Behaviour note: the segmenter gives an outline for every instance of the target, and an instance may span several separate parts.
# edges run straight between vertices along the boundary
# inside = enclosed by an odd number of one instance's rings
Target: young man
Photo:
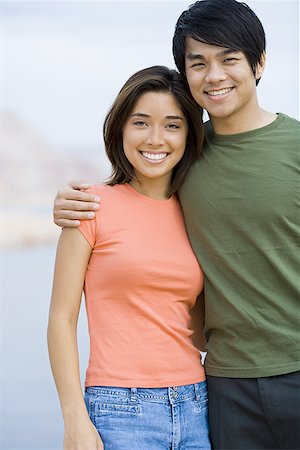
[[[210,122],[206,124],[206,140],[202,156],[194,165],[180,195],[191,243],[205,274],[205,328],[207,339],[206,369],[209,392],[209,408],[212,443],[215,449],[300,449],[299,387],[300,351],[299,332],[299,264],[297,251],[299,247],[299,159],[300,123],[282,114],[274,114],[261,109],[258,102],[256,88],[265,66],[265,35],[260,21],[248,6],[233,0],[203,0],[197,2],[181,15],[176,26],[173,42],[173,51],[176,64],[180,72],[185,75],[194,98],[209,113]],[[66,222],[71,218],[87,218],[86,214],[75,211],[93,209],[93,197],[69,188],[58,193],[54,212],[56,224],[77,226],[78,221]],[[84,188],[81,183],[72,187]]]

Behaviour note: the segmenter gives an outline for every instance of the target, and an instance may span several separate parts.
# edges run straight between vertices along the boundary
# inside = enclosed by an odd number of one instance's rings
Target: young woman
[[[104,449],[123,450],[210,449],[207,416],[207,394],[204,370],[191,326],[192,318],[202,309],[196,301],[203,288],[203,274],[190,246],[176,192],[183,182],[191,166],[201,152],[203,133],[200,108],[191,97],[182,78],[176,71],[160,66],[155,66],[136,72],[123,86],[104,122],[104,138],[106,151],[113,168],[112,176],[106,185],[94,186],[89,192],[101,197],[101,207],[93,220],[83,221],[78,229],[64,229],[58,244],[48,330],[49,351],[52,369],[61,403],[65,426],[64,450],[95,450]],[[90,337],[90,356],[85,383],[85,395],[83,398],[80,381],[76,334],[77,320],[84,287]],[[201,320],[197,318],[199,331]]]

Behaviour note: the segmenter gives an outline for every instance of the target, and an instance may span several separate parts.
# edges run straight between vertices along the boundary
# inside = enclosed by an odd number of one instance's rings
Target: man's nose
[[[207,71],[205,78],[207,83],[211,83],[211,84],[226,80],[227,76],[226,71],[225,73],[224,69],[221,64],[216,63],[211,65],[210,65]]]

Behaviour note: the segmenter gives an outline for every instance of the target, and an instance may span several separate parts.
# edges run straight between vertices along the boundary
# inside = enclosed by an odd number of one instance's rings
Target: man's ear
[[[265,51],[264,51],[261,56],[260,60],[256,67],[255,75],[255,79],[258,80],[262,77],[265,68],[266,62],[266,55]]]

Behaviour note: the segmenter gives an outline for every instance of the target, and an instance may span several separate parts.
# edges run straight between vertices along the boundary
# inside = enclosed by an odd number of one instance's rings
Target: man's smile
[[[206,94],[213,97],[220,96],[226,94],[230,92],[234,89],[233,87],[229,87],[227,88],[217,89],[213,90],[205,91],[205,95]]]

